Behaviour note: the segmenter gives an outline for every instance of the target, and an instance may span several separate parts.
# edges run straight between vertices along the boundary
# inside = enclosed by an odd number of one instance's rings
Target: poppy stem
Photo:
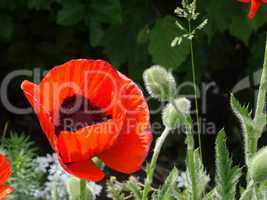
[[[265,108],[266,102],[267,82],[267,34],[266,37],[266,44],[265,48],[264,61],[262,73],[259,88],[257,100],[256,107],[255,115],[253,121],[254,121],[254,125],[255,135],[249,140],[252,140],[254,145],[247,149],[246,155],[245,153],[247,167],[250,168],[250,161],[253,156],[257,151],[257,147],[259,138],[262,136],[263,130],[266,124],[266,112]],[[251,181],[251,177],[249,173],[248,172],[247,178],[247,182]]]
[[[243,193],[242,194],[239,200],[244,200],[249,198],[247,197],[253,198],[251,197],[252,195],[255,183],[252,181],[250,181],[247,187]]]
[[[160,152],[164,142],[169,134],[171,129],[170,129],[166,127],[165,128],[160,137],[157,139],[156,144],[154,148],[154,152],[150,163],[147,169],[147,176],[145,181],[143,193],[142,198],[142,200],[146,200],[148,199],[148,195],[151,190],[151,185],[153,180],[154,170],[155,172],[156,165],[158,158]]]
[[[80,200],[87,200],[87,198],[86,195],[87,197],[86,192],[86,180],[80,179]]]
[[[191,180],[192,200],[197,200],[197,187],[196,183],[197,183],[196,177],[195,164],[195,157],[194,153],[195,149],[194,141],[192,129],[192,121],[191,117],[188,117],[186,120],[185,129],[186,127],[186,135],[187,153],[187,162],[186,162],[189,174]]]
[[[263,69],[260,83],[258,95],[256,108],[254,120],[256,128],[257,133],[257,137],[260,138],[262,134],[263,129],[266,124],[266,112],[265,114],[264,108],[266,103],[267,77],[267,35],[266,38],[266,43],[264,59]],[[265,123],[262,121],[265,120]]]

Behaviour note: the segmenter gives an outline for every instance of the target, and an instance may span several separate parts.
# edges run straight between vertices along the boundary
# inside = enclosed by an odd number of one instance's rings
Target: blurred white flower
[[[35,170],[38,172],[46,173],[49,166],[53,161],[53,159],[52,155],[48,154],[45,156],[41,157],[37,157],[34,162],[35,162],[36,166]]]
[[[51,199],[55,196],[56,196],[60,199],[64,200],[66,199],[67,200],[67,193],[65,184],[66,180],[71,176],[67,174],[66,174],[60,165],[56,154],[47,154],[46,156],[42,157],[37,157],[35,161],[36,163],[36,171],[45,174],[47,174],[47,180],[44,184],[44,185],[41,189],[41,190],[35,192],[35,196],[39,198]]]
[[[102,186],[97,184],[93,182],[88,182],[87,185],[88,190],[90,190],[94,197],[99,196],[100,195],[103,188]]]
[[[186,187],[186,179],[187,179],[186,175],[187,177],[186,172],[182,172],[180,175],[180,176],[177,177],[177,184],[178,188],[182,188]]]

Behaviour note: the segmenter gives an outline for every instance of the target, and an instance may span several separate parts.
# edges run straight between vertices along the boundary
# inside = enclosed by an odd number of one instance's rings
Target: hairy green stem
[[[196,72],[195,60],[194,56],[193,39],[193,37],[190,41],[190,50],[191,58],[192,74],[194,90],[194,97],[196,113],[197,128],[198,138],[199,148],[200,154],[200,158],[202,161],[202,153],[201,136],[201,128],[199,116],[198,104],[197,89]],[[190,34],[192,30],[191,26],[191,22],[192,21],[188,20],[188,29]]]
[[[267,36],[266,39],[266,44],[265,48],[264,61],[262,74],[260,82],[258,95],[257,100],[256,109],[254,119],[256,133],[254,138],[250,138],[250,142],[249,139],[248,137],[245,142],[246,142],[246,163],[249,170],[250,167],[250,161],[253,156],[257,151],[257,147],[259,138],[261,137],[264,126],[262,120],[263,117],[264,119],[264,109],[266,102],[266,97],[267,83],[266,85],[267,77]],[[251,177],[249,173],[248,172],[247,179],[248,183],[246,191],[252,190],[252,189],[256,187],[251,188]],[[253,196],[256,196],[255,192],[253,192]]]
[[[153,179],[154,172],[156,167],[157,160],[163,144],[169,134],[171,129],[170,129],[166,127],[160,137],[157,139],[156,144],[155,146],[153,155],[149,166],[148,167],[147,172],[147,176],[145,182],[142,198],[142,200],[148,200],[148,195],[151,190],[151,186]]]
[[[266,38],[266,42],[265,51],[263,69],[260,84],[258,94],[257,103],[256,108],[254,121],[256,126],[257,134],[258,138],[260,138],[262,133],[262,130],[263,128],[261,119],[264,111],[264,108],[266,103],[266,99],[267,81],[267,36]]]
[[[250,181],[246,189],[242,194],[239,200],[250,200],[252,198],[252,194],[254,189],[254,185],[255,185],[253,181]]]
[[[197,197],[196,179],[195,168],[194,150],[194,140],[192,130],[192,121],[193,120],[189,119],[186,124],[186,132],[187,152],[187,163],[189,172],[192,185],[192,200],[198,200]]]
[[[86,200],[86,195],[87,197],[86,192],[86,180],[80,179],[80,200]]]

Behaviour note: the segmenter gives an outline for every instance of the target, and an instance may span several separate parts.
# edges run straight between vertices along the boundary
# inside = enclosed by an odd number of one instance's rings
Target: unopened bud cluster
[[[188,99],[184,98],[175,98],[176,94],[176,83],[173,75],[164,68],[158,65],[155,65],[146,70],[143,75],[144,80],[145,84],[147,90],[151,96],[160,100],[161,101],[168,101],[168,103],[164,109],[162,115],[162,120],[164,125],[170,129],[174,129],[181,125],[184,125],[186,117],[190,114],[191,103]]]
[[[188,99],[184,98],[180,98],[176,99],[167,105],[163,111],[162,117],[163,123],[165,126],[171,129],[174,129],[183,124],[186,117],[187,116],[190,114],[191,104],[191,103]]]

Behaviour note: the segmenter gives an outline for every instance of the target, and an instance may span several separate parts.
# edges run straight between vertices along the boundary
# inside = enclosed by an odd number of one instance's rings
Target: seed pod
[[[260,182],[266,180],[267,180],[267,147],[264,147],[256,153],[254,157],[252,158],[251,163],[250,170],[250,174],[254,180],[255,181]]]
[[[174,101],[175,106],[171,103],[168,104],[163,111],[162,117],[163,123],[165,126],[171,129],[174,129],[183,124],[186,116],[190,114],[191,104],[191,103],[188,99],[184,98],[179,98],[175,100]],[[178,109],[179,112],[178,113],[176,109]]]
[[[167,101],[175,97],[176,83],[174,78],[173,75],[164,68],[158,65],[156,65],[151,67],[144,72],[143,77],[145,84],[147,90],[151,96],[160,100],[161,101]]]

